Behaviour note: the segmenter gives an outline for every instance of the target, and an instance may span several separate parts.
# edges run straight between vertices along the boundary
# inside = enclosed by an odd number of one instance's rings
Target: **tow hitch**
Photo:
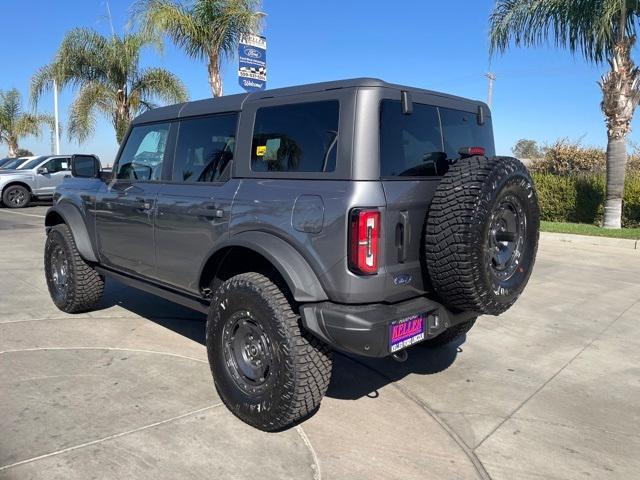
[[[394,360],[400,363],[405,362],[408,358],[408,351],[406,350],[401,350],[391,355]]]

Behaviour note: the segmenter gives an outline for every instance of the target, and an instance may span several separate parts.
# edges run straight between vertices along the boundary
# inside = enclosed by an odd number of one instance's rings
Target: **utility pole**
[[[496,79],[496,75],[491,72],[489,72],[485,74],[486,78],[487,76],[488,82],[487,105],[491,108],[492,107],[493,95],[494,83]]]
[[[54,115],[55,123],[54,127],[55,137],[55,154],[58,155],[60,154],[60,146],[59,127],[59,123],[58,100],[58,88],[56,80],[54,78],[53,83],[54,109]]]

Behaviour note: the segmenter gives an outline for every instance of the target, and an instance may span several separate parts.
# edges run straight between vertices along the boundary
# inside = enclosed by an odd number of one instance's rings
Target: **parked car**
[[[0,191],[3,204],[10,208],[23,208],[33,199],[44,199],[52,197],[56,186],[62,183],[63,179],[71,175],[70,156],[39,156],[26,158],[13,169],[0,170]]]
[[[402,362],[413,345],[438,346],[466,334],[481,314],[499,315],[513,305],[526,285],[534,264],[538,240],[539,212],[535,189],[527,169],[515,158],[495,156],[491,114],[485,103],[370,79],[360,79],[303,86],[205,100],[150,110],[132,122],[108,181],[101,174],[98,160],[90,156],[73,156],[74,177],[56,189],[53,206],[46,215],[45,276],[53,302],[64,312],[90,311],[101,298],[105,276],[208,314],[206,341],[214,382],[221,399],[236,416],[259,429],[271,431],[288,427],[314,413],[327,389],[332,371],[331,349],[369,357],[391,356]]]
[[[21,157],[17,158],[9,159],[8,160],[4,165],[0,166],[0,171],[3,170],[12,170],[17,168],[21,165],[27,162],[31,157]]]
[[[15,159],[14,157],[8,157],[0,159],[0,169],[2,169],[3,165],[4,165],[9,162]]]

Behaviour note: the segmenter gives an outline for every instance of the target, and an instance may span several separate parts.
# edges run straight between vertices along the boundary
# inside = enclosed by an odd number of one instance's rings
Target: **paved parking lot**
[[[50,303],[42,271],[44,205],[16,211],[0,208],[0,479],[58,478],[63,479],[111,478],[326,479],[441,479],[640,478],[640,255],[636,251],[544,240],[532,281],[519,303],[503,317],[482,317],[463,343],[434,350],[414,348],[402,365],[389,359],[370,361],[336,354],[330,390],[317,414],[300,426],[277,434],[263,433],[246,426],[226,411],[215,394],[205,356],[204,316],[110,281],[100,310],[82,315],[65,315]]]

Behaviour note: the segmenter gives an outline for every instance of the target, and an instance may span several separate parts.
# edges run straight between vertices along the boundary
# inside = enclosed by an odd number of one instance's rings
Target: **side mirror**
[[[71,159],[71,171],[73,177],[82,178],[100,178],[101,165],[97,156],[93,155],[86,155],[82,154],[80,155],[73,155]]]
[[[49,173],[47,168],[45,167],[41,167],[37,169],[37,173],[42,175],[47,174]]]

